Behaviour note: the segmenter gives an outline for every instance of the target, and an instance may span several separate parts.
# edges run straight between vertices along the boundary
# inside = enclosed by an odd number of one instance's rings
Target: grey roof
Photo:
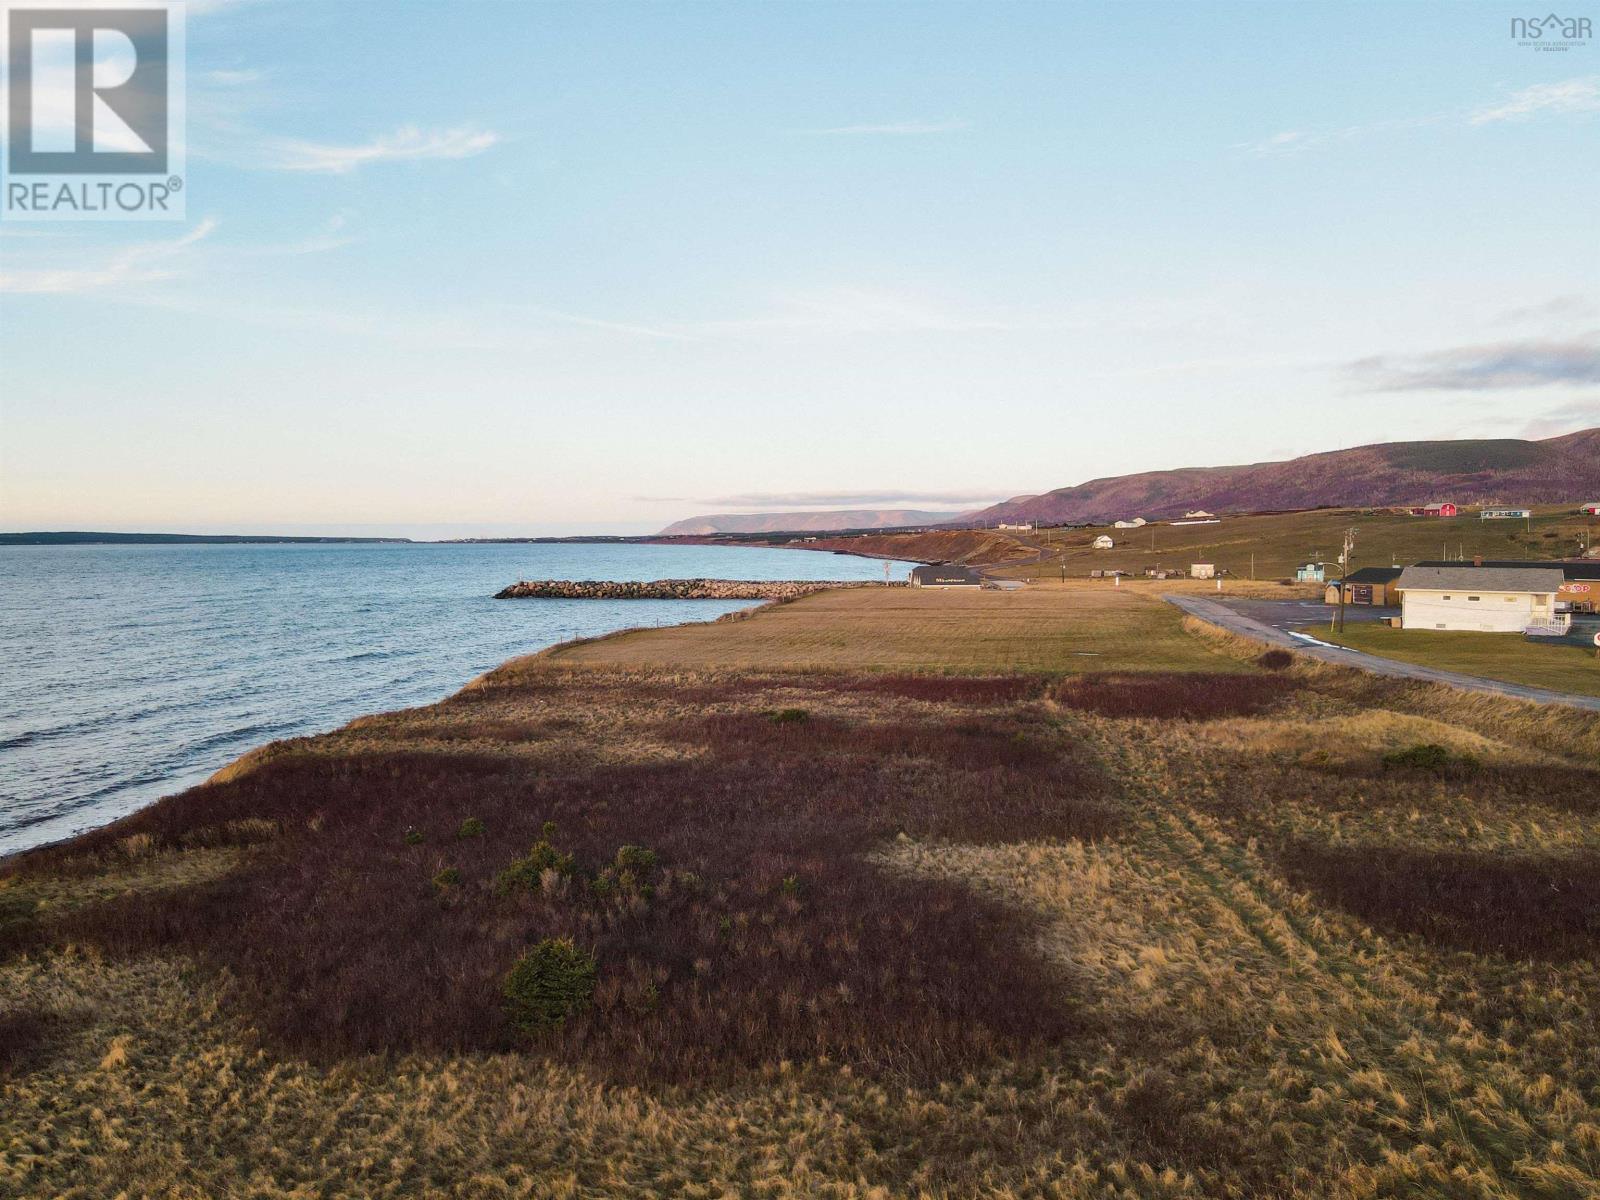
[[[1409,589],[1430,590],[1458,589],[1503,592],[1555,593],[1566,580],[1560,568],[1506,568],[1466,565],[1442,567],[1414,565],[1405,568],[1396,585],[1402,591]]]

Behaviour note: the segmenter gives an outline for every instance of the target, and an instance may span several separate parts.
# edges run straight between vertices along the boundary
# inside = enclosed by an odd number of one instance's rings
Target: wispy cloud
[[[417,126],[404,126],[397,130],[357,144],[337,144],[294,139],[266,139],[244,154],[245,165],[292,172],[346,174],[365,166],[387,163],[464,159],[484,153],[502,141],[500,135],[494,131],[471,127],[427,131]]]
[[[859,124],[798,130],[799,133],[817,136],[917,136],[966,131],[974,127],[972,121],[964,119],[951,119],[942,121],[912,120]]]
[[[177,264],[189,248],[209,237],[217,227],[217,221],[208,218],[178,238],[140,244],[123,248],[101,263],[75,268],[47,268],[0,271],[0,294],[75,294],[104,291],[132,284],[148,283],[172,278],[177,272]]]
[[[1537,415],[1524,426],[1521,436],[1529,438],[1547,438],[1584,429],[1600,426],[1600,397],[1588,397],[1552,408]]]
[[[635,500],[643,502],[669,502],[731,507],[773,506],[784,508],[824,508],[921,505],[925,504],[969,506],[993,503],[1006,493],[999,491],[909,491],[877,490],[873,491],[814,492],[751,492],[709,497],[635,496]]]
[[[1500,102],[1477,110],[1469,118],[1469,124],[1478,125],[1495,122],[1526,119],[1540,113],[1577,113],[1600,112],[1600,77],[1588,77],[1530,86],[1513,93]]]
[[[1485,105],[1334,127],[1287,129],[1254,141],[1236,144],[1234,148],[1256,157],[1290,156],[1334,142],[1347,142],[1377,134],[1445,125],[1475,126],[1507,121],[1526,120],[1541,114],[1566,115],[1600,112],[1600,77],[1590,76],[1527,87]]]
[[[1379,355],[1351,362],[1344,369],[1347,377],[1361,390],[1375,392],[1442,390],[1474,392],[1562,385],[1584,385],[1600,383],[1600,339],[1592,336],[1568,341],[1528,340],[1458,347],[1420,355]]]

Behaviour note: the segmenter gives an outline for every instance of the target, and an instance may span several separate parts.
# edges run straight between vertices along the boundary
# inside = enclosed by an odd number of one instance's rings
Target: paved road
[[[1543,703],[1557,703],[1600,712],[1600,697],[1578,695],[1473,676],[1380,657],[1300,637],[1248,615],[1232,605],[1201,597],[1167,594],[1162,598],[1185,612],[1242,636],[1292,650],[1310,657],[1337,665],[1358,668],[1382,675],[1442,684],[1463,689]]]
[[[1301,600],[1274,600],[1243,598],[1225,598],[1216,601],[1249,618],[1283,631],[1309,626],[1328,627],[1331,616],[1337,611],[1337,607],[1319,601]],[[1399,614],[1399,609],[1361,605],[1346,605],[1346,623],[1377,622]],[[1306,631],[1314,634],[1318,631],[1313,628]]]

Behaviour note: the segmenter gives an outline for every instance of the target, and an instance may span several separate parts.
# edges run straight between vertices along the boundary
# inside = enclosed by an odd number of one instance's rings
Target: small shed
[[[983,579],[970,568],[959,564],[943,563],[920,566],[913,569],[910,575],[910,582],[913,587],[933,587],[937,588],[968,587],[977,588],[982,586]]]
[[[1092,544],[1094,549],[1112,549],[1114,546],[1114,540],[1108,535],[1100,535],[1094,539]]]
[[[1392,567],[1365,567],[1350,573],[1342,580],[1327,589],[1327,603],[1339,604],[1339,588],[1343,586],[1345,603],[1378,606],[1394,606],[1400,603],[1396,584],[1404,568]]]
[[[1212,579],[1216,577],[1216,568],[1214,563],[1193,563],[1190,568],[1190,577],[1196,579]]]

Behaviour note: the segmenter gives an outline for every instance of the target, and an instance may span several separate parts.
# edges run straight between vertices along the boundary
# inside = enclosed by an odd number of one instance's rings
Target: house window
[[[1452,598],[1448,593],[1442,596],[1442,600],[1448,601]]]
[[[1476,602],[1481,600],[1481,596],[1470,596],[1467,598],[1469,602]]]

